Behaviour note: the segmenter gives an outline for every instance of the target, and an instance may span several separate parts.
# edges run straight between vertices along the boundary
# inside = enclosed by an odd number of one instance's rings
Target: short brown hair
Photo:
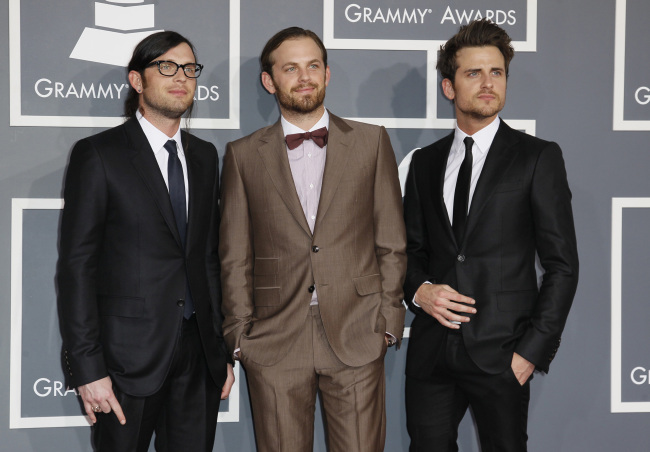
[[[267,42],[260,56],[260,61],[261,71],[272,75],[272,67],[274,63],[271,59],[271,53],[279,47],[284,42],[291,39],[308,38],[312,39],[318,46],[322,53],[322,59],[325,66],[327,66],[327,51],[322,41],[314,32],[298,27],[289,27],[278,32]]]
[[[449,79],[453,83],[458,66],[456,59],[457,52],[462,49],[468,47],[476,47],[493,46],[497,47],[504,57],[506,76],[508,76],[510,62],[514,56],[514,50],[511,44],[511,39],[505,30],[500,27],[486,18],[473,21],[466,25],[461,27],[458,32],[443,45],[440,48],[436,68],[440,71],[443,78]]]

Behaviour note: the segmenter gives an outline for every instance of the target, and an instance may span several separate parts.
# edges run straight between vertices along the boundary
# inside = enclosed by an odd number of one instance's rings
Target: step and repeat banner
[[[537,375],[533,382],[529,421],[529,451],[584,451],[647,450],[650,443],[650,276],[650,57],[650,3],[645,0],[578,0],[569,3],[559,0],[319,0],[195,0],[60,0],[53,2],[9,0],[0,6],[0,18],[3,22],[0,97],[0,225],[0,390],[0,452],[90,451],[90,428],[75,390],[64,385],[54,283],[63,181],[70,150],[75,141],[120,123],[128,84],[125,67],[137,41],[160,30],[175,30],[191,39],[205,68],[197,84],[195,116],[188,125],[200,137],[215,143],[222,158],[226,143],[276,121],[279,114],[274,100],[259,83],[258,55],[267,39],[279,30],[294,24],[317,32],[328,49],[332,76],[325,105],[340,116],[388,127],[403,183],[412,151],[443,137],[454,128],[453,106],[443,97],[435,65],[438,47],[470,20],[486,17],[505,28],[512,37],[516,53],[510,68],[507,105],[501,117],[515,128],[561,144],[571,185],[581,261],[581,280],[559,353],[548,375]],[[255,451],[253,426],[244,370],[236,365],[236,383],[230,398],[221,406],[215,451]],[[408,327],[402,350],[390,350],[386,359],[387,397],[387,451],[408,451],[403,395]],[[461,452],[480,451],[470,411],[461,424],[459,443]],[[315,451],[326,451],[321,414],[317,406]],[[407,328],[414,316],[407,312]]]

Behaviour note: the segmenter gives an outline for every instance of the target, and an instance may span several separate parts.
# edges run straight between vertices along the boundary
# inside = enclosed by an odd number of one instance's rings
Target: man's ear
[[[442,86],[443,92],[448,99],[452,101],[455,99],[455,91],[453,86],[453,82],[450,79],[446,78],[442,80]]]
[[[265,72],[261,72],[261,80],[262,84],[267,91],[271,94],[275,94],[276,91],[274,83],[272,77],[269,73]]]
[[[135,70],[131,70],[128,75],[128,79],[130,84],[132,88],[139,93],[141,93],[143,88],[142,87],[142,81],[141,74]]]

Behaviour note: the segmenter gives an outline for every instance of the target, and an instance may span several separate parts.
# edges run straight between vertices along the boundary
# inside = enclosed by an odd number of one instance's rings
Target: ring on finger
[[[92,407],[92,411],[96,413],[98,413],[102,411],[101,407],[98,405],[96,405]]]

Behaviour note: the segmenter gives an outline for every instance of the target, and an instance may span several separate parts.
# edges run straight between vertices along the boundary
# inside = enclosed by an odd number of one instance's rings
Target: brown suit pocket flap
[[[267,306],[276,306],[280,305],[280,287],[266,287],[262,288],[254,288],[254,305],[258,307]]]
[[[353,278],[353,281],[358,294],[362,296],[380,292],[382,291],[381,275],[377,274],[371,274],[373,275],[362,276],[357,278]]]
[[[255,258],[254,269],[254,275],[274,275],[278,273],[279,265],[279,258]]]
[[[496,294],[497,303],[499,311],[527,311],[532,310],[537,299],[538,293],[535,291],[510,291],[506,292],[501,292]]]
[[[144,313],[145,299],[140,297],[112,296],[99,296],[99,306],[100,314],[106,316],[113,316],[137,318],[142,317]]]

